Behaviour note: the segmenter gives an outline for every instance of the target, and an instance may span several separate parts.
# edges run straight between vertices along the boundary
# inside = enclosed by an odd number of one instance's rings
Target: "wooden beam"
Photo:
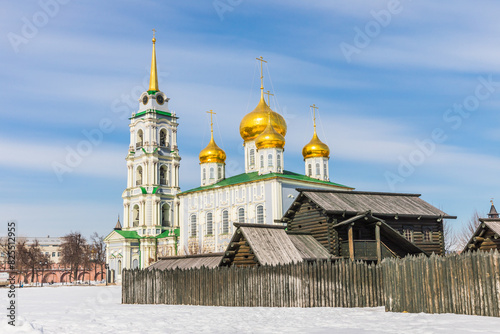
[[[353,232],[353,224],[351,224],[349,225],[348,234],[349,251],[350,259],[353,260],[354,260],[354,249]]]
[[[380,263],[382,259],[381,250],[381,244],[380,231],[380,227],[381,223],[379,222],[377,222],[375,228],[376,247],[376,250],[378,263]]]

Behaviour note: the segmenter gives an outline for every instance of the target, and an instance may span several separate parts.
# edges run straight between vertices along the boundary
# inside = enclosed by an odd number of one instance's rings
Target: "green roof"
[[[274,178],[278,178],[302,181],[333,186],[341,187],[351,189],[355,189],[350,187],[336,183],[316,179],[300,174],[284,170],[283,173],[270,173],[262,175],[259,175],[258,172],[247,173],[243,173],[238,175],[227,178],[217,183],[211,185],[199,187],[184,191],[179,194],[180,195],[188,193],[221,187],[262,180]]]
[[[154,113],[165,116],[169,116],[172,117],[172,115],[171,113],[158,110],[154,109],[147,109],[147,110],[137,113],[129,119],[132,119],[140,117],[148,113]]]
[[[169,236],[170,232],[171,231],[167,230],[156,236],[150,236],[142,237],[135,231],[134,231],[114,230],[123,237],[127,239],[159,239],[164,238]],[[178,229],[174,229],[174,235],[179,236],[181,231],[177,228]]]

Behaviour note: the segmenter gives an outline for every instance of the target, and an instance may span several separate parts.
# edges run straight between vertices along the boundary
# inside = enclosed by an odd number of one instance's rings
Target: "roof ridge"
[[[420,197],[421,195],[422,194],[410,193],[400,193],[382,192],[360,191],[350,191],[338,190],[320,189],[298,188],[296,188],[297,191],[302,192],[317,192],[336,193],[357,194],[377,195],[398,196],[405,196]]]

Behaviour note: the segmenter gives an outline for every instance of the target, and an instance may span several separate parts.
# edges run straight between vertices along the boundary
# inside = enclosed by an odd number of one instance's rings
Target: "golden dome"
[[[279,148],[283,149],[285,144],[285,138],[278,132],[273,128],[271,117],[271,113],[268,113],[268,119],[266,127],[264,131],[258,135],[255,141],[256,147],[257,149],[270,148]]]
[[[251,112],[244,116],[240,124],[240,134],[244,141],[249,141],[254,139],[265,130],[268,122],[268,114],[271,113],[271,122],[273,129],[283,137],[286,135],[287,127],[285,120],[281,115],[271,110],[271,109],[266,103],[262,93],[261,98],[256,108]]]
[[[302,156],[303,154],[304,159],[315,157],[324,157],[329,158],[330,152],[329,147],[321,141],[318,137],[316,132],[316,128],[314,128],[314,132],[313,137],[310,142],[306,145],[304,147],[302,151]]]
[[[225,163],[226,155],[226,154],[222,149],[218,147],[213,138],[213,134],[212,133],[211,138],[211,139],[208,145],[200,152],[199,157],[200,163]]]

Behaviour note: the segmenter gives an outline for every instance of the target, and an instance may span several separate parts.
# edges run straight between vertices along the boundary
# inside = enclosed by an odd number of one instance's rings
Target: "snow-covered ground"
[[[361,308],[357,309],[337,308],[243,308],[188,306],[150,305],[121,305],[121,288],[117,286],[58,286],[60,287],[26,288],[16,290],[18,297],[16,301],[17,319],[15,328],[7,324],[6,310],[8,306],[7,289],[0,289],[0,305],[2,316],[0,322],[0,333],[238,333],[420,333],[500,333],[500,318],[495,318],[446,314],[442,315],[386,313],[383,308]]]

